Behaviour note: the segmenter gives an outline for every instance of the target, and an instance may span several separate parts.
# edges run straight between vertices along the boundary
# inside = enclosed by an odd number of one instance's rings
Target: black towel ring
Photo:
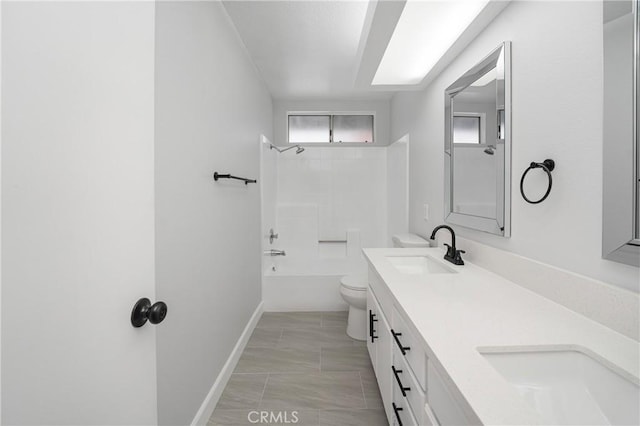
[[[540,203],[546,199],[550,193],[552,188],[552,178],[551,171],[553,171],[555,167],[555,162],[551,159],[546,159],[541,163],[531,162],[529,166],[525,171],[522,176],[520,183],[520,190],[521,194],[525,201],[531,204],[536,204]],[[528,199],[524,192],[523,184],[526,176],[529,171],[536,168],[542,168],[546,172],[548,179],[548,187],[546,192],[543,197],[538,200],[534,201]]]

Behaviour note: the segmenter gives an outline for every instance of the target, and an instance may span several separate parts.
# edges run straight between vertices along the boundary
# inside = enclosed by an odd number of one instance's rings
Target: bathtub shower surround
[[[342,147],[338,146],[316,147],[307,145],[303,153],[286,152],[276,157],[277,189],[262,190],[264,194],[275,194],[275,230],[280,236],[269,248],[286,250],[286,257],[270,258],[264,262],[263,295],[266,310],[324,310],[347,309],[339,293],[339,278],[344,275],[366,272],[366,265],[360,249],[366,247],[385,247],[387,238],[387,147]],[[264,229],[270,228],[271,224],[263,224]]]
[[[409,200],[408,196],[409,188],[409,170],[408,166],[409,160],[409,152],[410,136],[407,134],[387,147],[387,221],[388,225],[386,246],[392,246],[391,236],[398,234],[407,233],[409,229],[408,223],[409,221],[408,206]],[[424,214],[428,216],[428,206],[424,206]]]
[[[349,231],[359,231],[360,243],[366,247],[384,244],[386,225],[386,148],[310,147],[302,154],[278,157],[277,176],[278,231],[282,233],[282,245],[291,246],[290,250],[294,253],[294,248],[300,246],[308,250],[315,250],[320,257],[336,257],[340,247],[346,251],[346,243]],[[314,255],[308,252],[299,254],[306,258]],[[357,238],[357,233],[351,233],[350,237]]]
[[[260,159],[260,177],[259,182],[261,202],[261,221],[262,245],[263,251],[274,249],[279,249],[280,241],[271,239],[271,230],[277,233],[275,229],[276,221],[277,162],[278,153],[270,148],[272,144],[270,140],[264,135],[260,135],[259,139]],[[272,257],[262,256],[262,262],[261,269],[263,272],[269,270],[273,267]]]

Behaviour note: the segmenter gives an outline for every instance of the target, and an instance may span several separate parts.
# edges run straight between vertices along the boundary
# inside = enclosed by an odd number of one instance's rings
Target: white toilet
[[[368,275],[348,275],[341,278],[340,292],[342,297],[349,305],[349,309],[347,329],[347,333],[351,338],[362,341],[366,340],[366,322],[367,318],[366,311],[366,303],[368,283]],[[412,234],[399,234],[392,237],[393,247],[406,248],[428,247],[429,243],[419,236]]]
[[[366,299],[368,283],[368,279],[367,275],[348,275],[342,277],[340,281],[341,282],[340,291],[342,297],[349,305],[349,310],[347,328],[347,335],[356,340],[366,340]]]
[[[429,247],[429,242],[421,237],[414,234],[407,233],[403,234],[397,234],[392,236],[393,247],[400,248],[424,248]]]

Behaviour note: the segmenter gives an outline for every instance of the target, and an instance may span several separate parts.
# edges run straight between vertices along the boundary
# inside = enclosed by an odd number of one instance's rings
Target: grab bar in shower
[[[257,183],[257,180],[253,179],[249,179],[241,177],[234,176],[230,174],[221,174],[217,172],[214,172],[214,180],[217,181],[220,179],[232,179],[244,181],[245,185],[249,183]]]

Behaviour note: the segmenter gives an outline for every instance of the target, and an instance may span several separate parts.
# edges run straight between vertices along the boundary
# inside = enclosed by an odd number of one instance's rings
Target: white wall
[[[260,134],[271,137],[272,127],[271,98],[257,74],[220,2],[158,2],[156,20],[156,208],[157,295],[169,305],[168,319],[158,330],[158,404],[160,425],[190,424],[261,299],[261,236],[260,189],[258,185],[224,180],[213,182],[213,171],[251,178],[259,178]]]
[[[392,99],[392,141],[409,132],[411,140],[410,188],[410,229],[425,236],[443,220],[443,155],[444,121],[443,94],[446,87],[506,39],[513,42],[512,70],[513,74],[512,234],[512,238],[503,238],[457,227],[460,234],[473,240],[639,292],[639,269],[601,259],[602,205],[602,66],[602,2],[550,2],[518,1],[510,4],[427,89],[418,93],[400,93]],[[530,161],[540,161],[552,157],[556,162],[553,191],[548,199],[540,205],[528,205],[519,194],[519,179]],[[422,208],[424,202],[430,204],[432,216],[429,221],[423,221]],[[545,185],[544,179],[533,177],[531,185]]]
[[[375,117],[374,124],[375,128],[374,143],[370,144],[366,144],[366,146],[385,146],[390,144],[390,102],[386,100],[332,100],[310,101],[296,101],[274,100],[273,109],[274,145],[287,145],[287,111],[326,111],[347,112],[351,111],[360,112],[375,112]],[[335,145],[353,145],[344,143]]]
[[[2,338],[2,424],[153,424],[157,421],[155,327],[133,328],[130,322],[131,307],[139,297],[155,298],[154,277],[153,119],[154,97],[154,2],[3,2],[2,7]]]

